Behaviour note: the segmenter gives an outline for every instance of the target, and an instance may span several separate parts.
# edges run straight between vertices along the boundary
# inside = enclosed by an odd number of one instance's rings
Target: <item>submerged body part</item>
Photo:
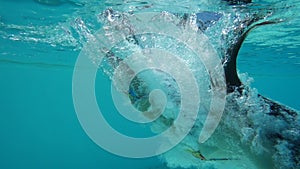
[[[272,14],[268,11],[253,12],[244,5],[251,2],[248,1],[238,2],[236,1],[228,1],[229,5],[236,5],[243,4],[243,7],[232,6],[232,12],[209,12],[205,11],[194,14],[176,14],[176,17],[182,19],[176,24],[184,29],[187,24],[193,25],[198,28],[199,33],[203,33],[208,36],[222,58],[227,87],[227,101],[222,120],[214,134],[208,141],[202,144],[198,142],[199,132],[203,126],[203,115],[209,111],[207,105],[201,105],[199,111],[201,115],[197,118],[196,123],[184,140],[173,149],[161,156],[166,162],[169,167],[184,167],[182,168],[213,166],[220,169],[221,165],[217,161],[227,161],[225,166],[231,167],[260,169],[263,168],[291,168],[295,169],[300,167],[300,151],[299,112],[273,101],[258,94],[255,89],[251,89],[248,85],[243,83],[238,76],[236,62],[239,51],[244,41],[251,30],[259,26],[278,23],[283,21],[272,17]],[[180,106],[179,92],[177,86],[173,87],[174,81],[166,75],[160,77],[164,87],[163,88],[168,89],[168,99],[174,103],[170,108],[167,107],[164,114],[153,123],[153,132],[158,133],[163,131],[168,127],[172,127],[177,114],[172,111],[177,111]],[[151,79],[144,79],[143,76],[137,76],[137,78],[127,91],[132,104],[139,110],[145,113],[145,116],[151,118],[147,112],[152,105],[148,96],[153,84]],[[134,28],[130,27],[130,23],[126,23],[128,32],[125,34],[129,43],[139,49],[152,44],[146,44],[144,39],[150,37],[134,35]],[[115,60],[122,61],[123,58],[109,52],[109,57],[114,56]],[[106,15],[114,15],[114,11],[110,9],[106,13]],[[204,153],[211,154],[206,157],[199,150],[199,145]],[[113,62],[111,67],[116,67],[119,62]],[[211,80],[208,89],[215,85]],[[214,158],[216,157],[233,157],[231,158]]]

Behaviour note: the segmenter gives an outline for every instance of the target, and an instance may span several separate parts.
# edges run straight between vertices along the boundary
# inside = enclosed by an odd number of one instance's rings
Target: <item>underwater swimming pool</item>
[[[276,149],[288,160],[284,161],[271,147],[260,144],[259,128],[259,124],[274,124],[273,129],[282,129],[275,120],[265,120],[254,113],[261,111],[262,101],[253,96],[258,93],[300,111],[299,97],[300,93],[300,18],[299,13],[300,1],[287,1],[283,2],[274,0],[255,1],[246,5],[230,5],[223,1],[120,1],[48,0],[0,0],[0,134],[0,168],[128,168],[132,169],[165,168],[248,168],[285,167],[295,168],[300,165],[291,163],[300,157],[287,151],[296,152],[278,143]],[[128,158],[113,154],[99,147],[85,132],[80,121],[74,99],[74,72],[79,56],[88,54],[81,51],[92,42],[97,31],[113,25],[119,16],[134,16],[138,13],[156,12],[159,17],[163,10],[172,18],[170,23],[178,21],[178,18],[193,24],[193,15],[205,11],[204,18],[210,18],[203,28],[196,23],[210,40],[218,56],[234,42],[237,28],[241,25],[241,30],[246,30],[247,24],[235,24],[254,17],[262,17],[256,23],[273,21],[279,23],[260,26],[249,33],[238,55],[238,73],[243,83],[251,86],[251,90],[242,98],[233,95],[227,96],[237,102],[226,107],[220,124],[210,139],[204,145],[200,145],[202,155],[209,159],[217,159],[226,158],[230,160],[200,160],[196,150],[199,145],[191,135],[199,134],[198,128],[202,127],[207,114],[197,114],[201,125],[194,127],[180,144],[163,155],[145,158]],[[166,104],[164,117],[150,125],[137,125],[121,117],[115,106],[110,89],[113,73],[117,67],[112,66],[108,58],[103,65],[99,64],[96,56],[91,58],[99,66],[94,91],[100,107],[110,125],[122,133],[140,138],[152,136],[166,128],[161,128],[161,123],[169,128],[178,114],[173,113],[181,102],[179,92],[180,85],[176,85],[174,79],[157,71],[141,73],[140,78],[152,85],[143,85],[152,89],[159,88],[157,84],[162,84],[161,90],[171,89],[167,94],[168,103]],[[196,72],[195,81],[198,85],[202,103],[208,105],[212,98],[208,99],[214,86],[210,79],[211,70],[205,63],[195,60],[196,55],[183,44],[171,32],[180,31],[174,27],[167,33],[168,25],[157,19],[152,22],[159,25],[155,36],[148,34],[135,37],[143,49],[154,48],[165,49],[174,41],[174,46],[169,48],[169,53],[180,55],[191,71]],[[142,97],[146,92],[139,93],[141,82],[137,79],[137,86],[130,84],[132,89],[124,92],[133,106],[142,111],[149,110],[149,97]],[[139,50],[123,41],[110,50],[119,55],[121,59],[126,60],[126,56]],[[185,78],[181,65],[165,59],[168,64],[162,66],[159,70],[175,70],[180,73],[176,77]],[[119,149],[131,148],[121,140],[110,140]],[[108,29],[108,33],[117,34],[126,28],[126,22],[121,29]],[[197,92],[188,95],[188,103],[193,102]],[[139,24],[129,23],[135,31],[138,31]],[[299,135],[299,129],[296,124],[292,134]],[[248,120],[241,117],[246,111],[251,112],[247,116]],[[203,111],[207,112],[205,106],[199,108],[199,112]],[[251,125],[243,126],[245,121],[251,121]],[[83,83],[82,93],[88,92]],[[158,100],[157,104],[164,101],[160,95]],[[162,31],[172,36],[163,37]],[[196,15],[196,20],[206,20]],[[224,34],[228,35],[225,39],[219,38]],[[89,100],[80,95],[78,99]],[[121,72],[120,77],[128,75]],[[88,100],[84,105],[90,107]],[[109,137],[104,132],[102,137]],[[242,134],[237,134],[239,128]],[[189,13],[188,17],[182,14]],[[209,63],[214,62],[210,58]]]

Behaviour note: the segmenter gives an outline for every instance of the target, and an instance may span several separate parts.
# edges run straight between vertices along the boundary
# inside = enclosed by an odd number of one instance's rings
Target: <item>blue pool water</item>
[[[73,71],[78,56],[83,46],[89,39],[89,34],[103,27],[98,15],[110,6],[118,11],[140,10],[144,9],[156,11],[166,10],[170,8],[170,12],[183,9],[190,9],[181,7],[174,9],[168,6],[169,1],[163,2],[148,1],[148,3],[129,3],[117,5],[118,1],[44,0],[0,0],[0,168],[6,169],[17,168],[83,168],[138,169],[169,168],[165,165],[166,161],[161,157],[155,157],[136,159],[121,157],[110,153],[102,149],[89,138],[80,125],[74,107],[72,88]],[[263,95],[295,109],[300,111],[300,104],[299,100],[300,92],[300,18],[299,11],[300,1],[291,2],[287,1],[285,5],[295,4],[293,7],[284,9],[286,16],[282,16],[286,20],[282,23],[259,27],[250,33],[241,49],[238,59],[238,71],[244,81]],[[121,131],[129,134],[143,136],[143,130],[134,129],[131,124],[127,126],[117,119],[111,123]],[[115,111],[109,91],[105,91],[100,88],[98,95],[106,99],[101,104],[109,111]],[[268,5],[278,7],[279,1],[253,1],[253,3]],[[97,80],[96,85],[110,86],[110,79]],[[194,3],[174,1],[174,6],[186,6]],[[149,9],[145,4],[155,4]],[[214,7],[212,11],[218,11],[218,7]],[[119,146],[127,146],[119,141]],[[197,8],[192,7],[191,11],[197,11]],[[111,116],[107,118],[115,120]]]

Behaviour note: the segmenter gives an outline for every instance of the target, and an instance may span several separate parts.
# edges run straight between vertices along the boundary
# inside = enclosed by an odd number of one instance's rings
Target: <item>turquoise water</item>
[[[162,159],[157,157],[141,159],[133,159],[121,157],[110,153],[97,146],[86,134],[78,121],[74,107],[72,95],[72,80],[74,65],[83,45],[88,39],[87,27],[92,33],[101,28],[102,24],[97,17],[109,4],[118,10],[130,10],[134,5],[143,6],[139,3],[126,5],[115,5],[116,1],[63,1],[38,1],[0,0],[0,135],[0,168],[108,168],[115,169],[124,168],[133,169],[166,168]],[[300,92],[300,17],[297,10],[299,6],[287,9],[287,22],[257,28],[248,36],[240,52],[238,60],[238,68],[243,80],[249,81],[249,77],[253,78],[251,86],[257,89],[261,94],[295,109],[300,110],[299,96]],[[143,135],[144,133],[134,129],[131,125],[125,126],[117,120],[112,122],[114,126],[122,131],[135,135]],[[103,103],[109,111],[114,111],[112,100],[109,92],[102,91],[101,96],[108,99]],[[109,79],[104,79],[96,84],[109,85]],[[272,1],[264,1],[264,4],[272,4]],[[126,147],[120,141],[119,145]],[[82,20],[85,26],[81,26]],[[214,11],[219,9],[214,7]],[[190,10],[198,10],[194,8]]]

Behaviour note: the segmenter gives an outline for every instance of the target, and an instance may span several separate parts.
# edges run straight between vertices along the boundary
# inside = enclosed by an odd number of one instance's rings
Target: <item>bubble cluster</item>
[[[94,40],[90,41],[83,49],[78,58],[74,72],[73,81],[73,95],[76,112],[82,126],[91,139],[101,147],[112,153],[126,157],[139,158],[154,156],[166,152],[181,142],[190,132],[198,118],[199,110],[205,109],[207,117],[202,120],[203,128],[195,142],[205,142],[215,130],[220,120],[225,104],[226,87],[222,65],[217,54],[204,34],[197,32],[197,26],[192,23],[181,25],[182,21],[176,16],[167,12],[159,13],[141,13],[137,14],[119,13],[109,9],[103,13],[108,18],[106,24],[93,36]],[[102,115],[94,94],[94,80],[99,67],[111,78],[111,93],[115,105],[119,113],[128,120],[138,123],[147,123],[154,122],[152,128],[155,135],[150,137],[138,138],[127,136],[112,128]],[[123,143],[127,147],[119,148],[113,140]],[[156,75],[158,80],[152,81]],[[82,69],[85,67],[92,69]],[[147,73],[150,69],[151,74]]]

